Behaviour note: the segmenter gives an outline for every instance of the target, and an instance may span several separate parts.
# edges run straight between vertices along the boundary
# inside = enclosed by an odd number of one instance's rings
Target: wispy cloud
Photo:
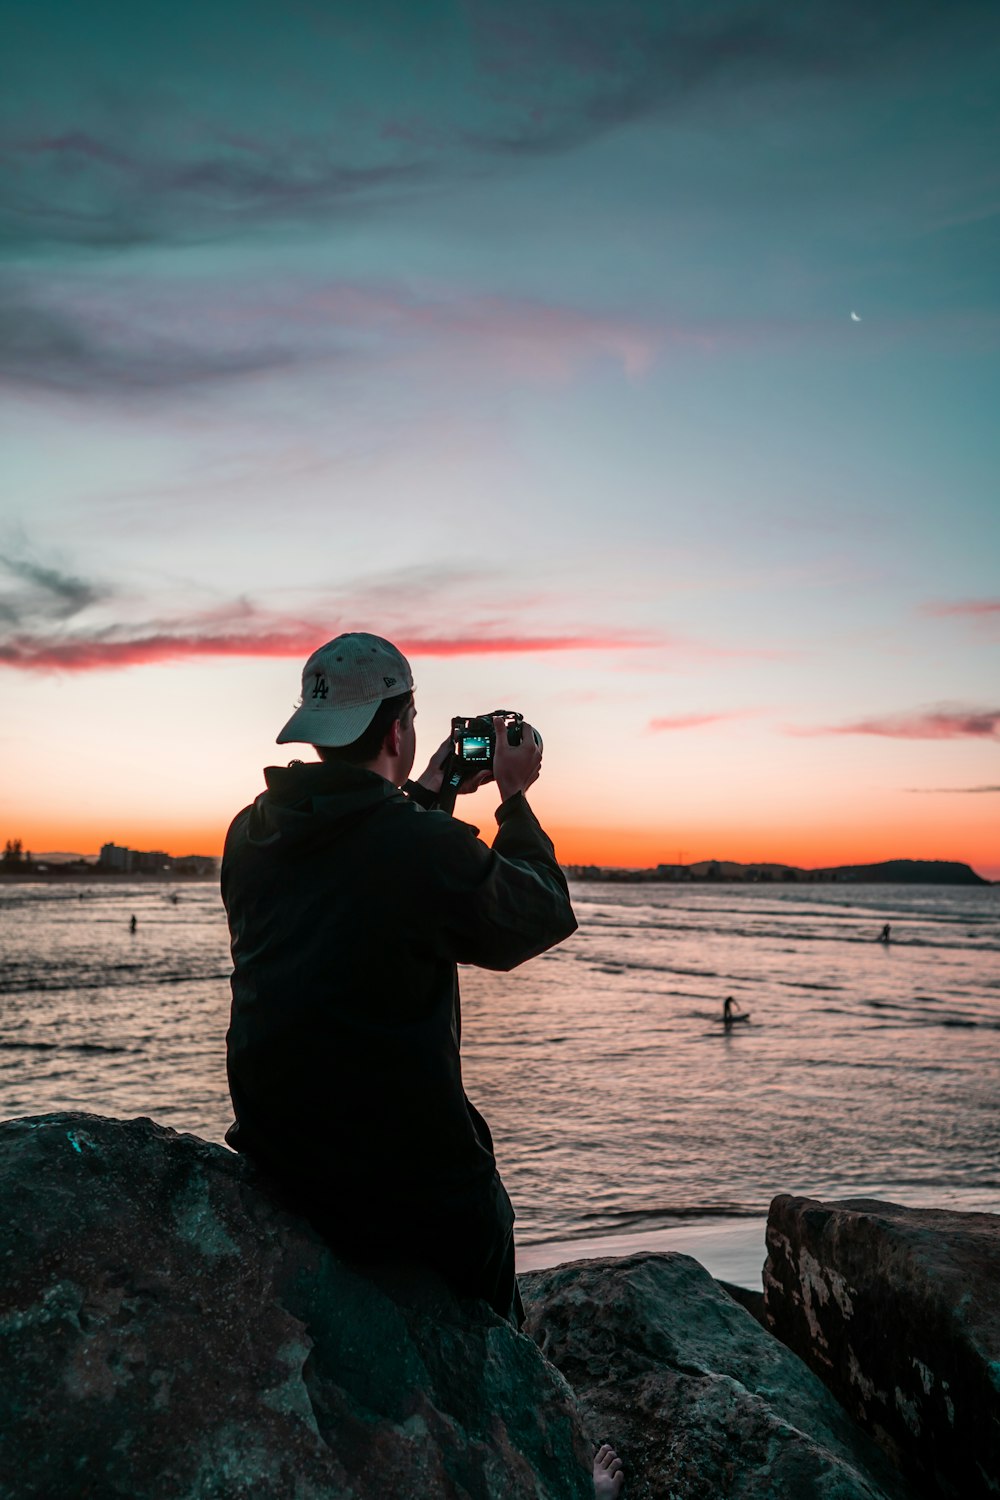
[[[946,12],[925,0],[869,5],[860,0],[821,0],[806,8],[774,0],[698,7],[641,0],[505,0],[422,5],[420,35],[396,13],[387,25],[376,5],[366,26],[341,6],[321,17],[310,4],[285,7],[279,29],[269,11],[219,2],[213,8],[213,44],[222,67],[205,68],[204,46],[185,53],[185,16],[180,13],[163,57],[148,58],[149,35],[140,28],[108,42],[98,27],[80,33],[79,75],[96,79],[89,94],[44,87],[44,45],[33,42],[30,25],[12,46],[24,48],[23,98],[11,91],[8,125],[0,141],[0,231],[14,247],[50,242],[100,249],[202,241],[277,223],[324,225],[491,171],[526,157],[566,153],[634,122],[699,115],[707,126],[738,122],[752,113],[777,116],[782,96],[824,80],[869,79],[883,91],[901,71],[919,79],[944,38],[953,50],[967,43],[985,7],[979,0],[953,0]],[[373,105],[358,107],[358,58]],[[263,72],[245,60],[274,52],[273,65]]]
[[[701,713],[654,718],[647,725],[647,733],[657,733],[698,728],[746,717],[745,711]]]
[[[984,633],[991,639],[996,637],[1000,631],[1000,599],[992,598],[967,600],[931,602],[921,607],[920,613],[927,617],[936,618],[952,618],[969,622],[977,633]]]
[[[786,732],[796,735],[868,735],[900,739],[932,739],[991,738],[1000,735],[1000,709],[976,709],[948,705],[909,713],[871,717],[836,725],[807,728],[789,728]]]
[[[605,363],[636,379],[647,372],[665,343],[698,348],[710,346],[712,337],[695,329],[669,329],[635,318],[553,302],[411,290],[400,285],[329,282],[280,286],[180,282],[155,288],[124,278],[98,283],[85,276],[54,279],[20,277],[0,299],[0,382],[15,388],[137,400],[272,371],[313,366],[355,377],[362,370],[443,361],[451,371],[471,369],[492,377],[562,382],[581,369]]]
[[[46,307],[20,295],[0,294],[0,382],[8,387],[66,392],[99,397],[124,395],[136,399],[273,369],[285,368],[301,360],[301,354],[273,345],[241,348],[212,345],[207,338],[176,332],[166,317],[158,324],[148,310],[135,309],[115,287],[111,294],[86,300],[78,307],[56,301]]]
[[[309,330],[325,326],[354,334],[369,342],[377,337],[383,349],[401,353],[420,348],[441,348],[453,357],[464,351],[518,375],[563,376],[582,365],[608,359],[633,377],[646,373],[664,342],[675,337],[678,343],[705,344],[709,340],[697,327],[669,329],[643,318],[527,298],[474,295],[458,296],[388,284],[370,285],[335,283],[298,291],[286,300],[279,296],[274,312],[287,326],[289,318]]]
[[[984,617],[1000,617],[1000,599],[979,599],[963,601],[931,603],[922,607],[922,613],[935,617],[958,616],[975,618]]]
[[[120,627],[63,636],[16,634],[0,641],[0,665],[27,671],[82,671],[116,669],[174,661],[211,658],[304,658],[343,628],[358,628],[356,619],[339,622],[325,619],[321,622],[227,632],[223,630],[185,631],[179,623],[174,631],[146,634]],[[404,631],[392,631],[394,641],[406,655],[440,657],[608,651],[643,647],[643,638],[625,634],[581,635],[477,634],[473,632],[428,636]]]
[[[778,78],[828,75],[856,65],[857,52],[848,53],[834,32],[832,46],[821,47],[816,37],[779,12],[682,19],[665,8],[632,3],[540,6],[520,0],[499,9],[482,4],[469,5],[482,72],[503,76],[507,89],[524,106],[505,122],[463,132],[463,142],[474,149],[517,156],[565,152],[630,122],[656,115],[673,114],[702,97],[729,90],[723,106],[729,109],[747,86]],[[552,75],[561,77],[562,91],[552,90]]]
[[[98,249],[119,249],[164,243],[197,242],[269,222],[324,220],[374,195],[397,195],[427,179],[428,164],[414,159],[367,161],[344,159],[330,138],[259,140],[229,132],[208,131],[187,149],[139,143],[126,150],[117,143],[121,126],[118,120],[91,131],[76,128],[33,135],[9,133],[0,143],[0,202],[0,226],[13,244],[60,243]],[[164,138],[180,134],[167,127]]]
[[[502,7],[471,0],[466,4],[482,73],[503,80],[502,98],[521,107],[491,129],[468,130],[464,139],[473,148],[517,156],[568,151],[635,120],[670,118],[707,104],[714,117],[738,118],[752,99],[760,110],[774,109],[775,90],[801,88],[803,83],[878,75],[884,86],[896,71],[919,70],[925,53],[940,43],[942,14],[929,0],[915,0],[905,8],[906,27],[901,27],[893,4],[872,7],[859,0],[823,0],[803,11],[769,0],[752,8],[720,5],[699,11],[664,4],[653,7],[639,0],[597,0],[584,6],[572,0],[541,6],[530,0],[510,0]],[[949,14],[948,39],[953,43],[981,9],[976,0],[961,0]]]
[[[19,629],[40,621],[59,622],[75,616],[91,605],[111,597],[111,588],[40,563],[28,555],[9,555],[0,553],[0,568],[5,569],[9,580],[5,587],[0,587],[0,622],[6,622],[7,629]]]
[[[482,571],[438,565],[405,569],[349,583],[333,598],[307,612],[265,607],[244,596],[210,606],[122,620],[137,603],[118,596],[119,619],[108,622],[94,618],[94,608],[114,597],[110,589],[28,559],[0,557],[13,586],[0,595],[0,665],[26,672],[109,670],[174,661],[214,658],[304,658],[324,641],[345,630],[369,628],[391,636],[406,654],[438,657],[617,651],[663,648],[661,635],[619,628],[557,632],[514,628],[501,615],[484,621],[482,612],[460,607],[462,586],[482,589]],[[459,616],[463,624],[414,628],[413,615],[427,619],[429,602],[437,600],[439,614]]]
[[[952,794],[959,794],[963,795],[1000,793],[1000,786],[984,786],[939,788],[907,788],[908,792],[929,795]]]
[[[625,312],[537,298],[449,292],[441,287],[299,279],[293,284],[184,279],[151,285],[139,278],[39,273],[11,277],[0,297],[0,384],[19,391],[70,394],[75,399],[149,401],[274,373],[313,370],[356,388],[359,376],[397,374],[414,391],[425,377],[560,384],[599,368],[618,369],[628,380],[641,380],[665,357],[691,359],[750,347],[793,348],[807,340],[835,344],[845,336],[840,324],[701,322],[668,318],[659,310]],[[891,343],[913,337],[966,336],[972,325],[925,320],[919,327],[883,324],[878,337]],[[927,607],[926,614],[968,616],[994,625],[999,617],[995,601]],[[984,315],[975,321],[975,337],[995,344],[1000,338],[1000,319]]]

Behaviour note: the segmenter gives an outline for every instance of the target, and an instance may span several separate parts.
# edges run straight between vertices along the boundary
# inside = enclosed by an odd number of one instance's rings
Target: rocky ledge
[[[767,1231],[768,1258],[764,1270],[766,1324],[820,1375],[855,1420],[873,1435],[922,1495],[959,1500],[983,1500],[1000,1495],[1000,1216],[903,1207],[874,1199],[827,1203],[783,1195],[772,1202]]]
[[[0,1492],[6,1500],[132,1499],[136,1500],[423,1500],[438,1496],[538,1496],[540,1500],[592,1500],[591,1449],[567,1385],[534,1345],[478,1303],[460,1304],[439,1279],[399,1267],[371,1277],[337,1260],[304,1221],[277,1208],[244,1160],[223,1148],[142,1120],[118,1121],[74,1113],[9,1121],[0,1127],[0,1274]]]
[[[625,1499],[898,1500],[914,1492],[808,1368],[688,1257],[662,1254],[573,1263],[522,1278],[529,1323],[520,1335],[482,1303],[457,1300],[431,1272],[403,1265],[366,1272],[340,1261],[303,1220],[278,1205],[247,1163],[221,1147],[142,1121],[59,1114],[0,1123],[0,1491],[7,1500],[77,1497],[179,1500],[568,1500],[590,1496],[593,1446],[612,1439],[628,1467]],[[775,1318],[777,1276],[771,1276],[768,1307]]]

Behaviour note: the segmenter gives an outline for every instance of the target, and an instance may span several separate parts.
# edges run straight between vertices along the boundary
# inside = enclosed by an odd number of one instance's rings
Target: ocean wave
[[[698,1220],[717,1219],[746,1219],[759,1217],[763,1211],[760,1205],[730,1202],[710,1203],[699,1204],[661,1205],[633,1210],[615,1209],[580,1211],[575,1216],[579,1227],[565,1234],[565,1238],[580,1238],[593,1233],[595,1228],[615,1230],[667,1227]]]
[[[34,974],[29,974],[22,979],[0,981],[0,995],[18,995],[34,993],[47,994],[108,989],[137,988],[141,989],[189,983],[222,982],[231,979],[231,969],[220,973],[208,973],[186,972],[177,974],[153,975],[137,978],[134,972],[129,972],[127,979],[119,980],[108,976],[120,973],[120,968],[113,968],[99,976],[81,976],[65,975],[53,980]]]
[[[882,945],[868,922],[858,931],[835,930],[816,931],[815,927],[799,930],[785,926],[742,925],[721,923],[684,923],[656,920],[639,923],[596,923],[590,926],[581,923],[580,936],[598,940],[601,934],[613,931],[625,936],[668,937],[696,933],[710,940],[721,938],[745,940],[751,942],[769,941],[781,937],[793,944],[781,951],[792,952],[801,944],[846,944],[870,947]],[[888,946],[889,950],[916,948],[975,953],[1000,953],[1000,942],[986,941],[977,934],[970,934],[967,941],[952,941],[949,936],[894,935],[893,936]],[[933,921],[909,918],[911,925],[933,926]],[[902,926],[903,919],[896,918],[892,925]]]
[[[608,960],[606,956],[590,955],[583,953],[573,953],[566,956],[577,962],[586,964],[600,972],[626,973],[631,972],[646,972],[681,975],[686,977],[709,978],[717,979],[721,976],[717,971],[699,968],[659,964],[649,961],[632,961],[624,960],[619,963]]]
[[[0,1050],[15,1050],[68,1051],[114,1053],[132,1053],[142,1049],[118,1044],[109,1044],[90,1042],[64,1042],[0,1040]]]

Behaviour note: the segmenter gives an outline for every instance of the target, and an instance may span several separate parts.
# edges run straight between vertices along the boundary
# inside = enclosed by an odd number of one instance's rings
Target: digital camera
[[[459,765],[470,774],[485,769],[492,770],[496,739],[494,716],[501,717],[505,721],[508,744],[520,745],[523,733],[523,715],[514,711],[498,709],[489,714],[473,717],[453,717],[452,722],[452,747],[454,756]],[[536,743],[541,749],[543,740],[537,730],[533,730]]]

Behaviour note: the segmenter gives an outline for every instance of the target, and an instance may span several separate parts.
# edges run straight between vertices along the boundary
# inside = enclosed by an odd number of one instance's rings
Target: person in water
[[[564,874],[526,796],[541,770],[541,750],[526,723],[520,745],[510,745],[499,719],[493,765],[462,785],[463,792],[495,779],[501,797],[492,847],[479,839],[477,830],[435,807],[452,747],[447,739],[415,783],[409,779],[415,756],[414,684],[408,661],[390,642],[374,635],[349,632],[317,649],[303,667],[301,702],[276,742],[311,745],[320,759],[265,769],[266,790],[236,816],[227,835],[221,873],[234,965],[226,1063],[235,1119],[225,1141],[257,1162],[339,1253],[359,1264],[417,1260],[439,1271],[459,1294],[483,1299],[519,1329],[525,1317],[515,1274],[512,1205],[498,1173],[489,1126],[463,1092],[458,963],[507,972],[569,937],[577,928]],[[595,1494],[613,1500],[623,1484],[621,1460],[606,1444],[593,1459]]]
[[[130,918],[130,931],[135,934],[137,927],[137,917],[133,914]]]
[[[891,924],[885,923],[879,938],[880,943],[888,944],[890,941]]]

